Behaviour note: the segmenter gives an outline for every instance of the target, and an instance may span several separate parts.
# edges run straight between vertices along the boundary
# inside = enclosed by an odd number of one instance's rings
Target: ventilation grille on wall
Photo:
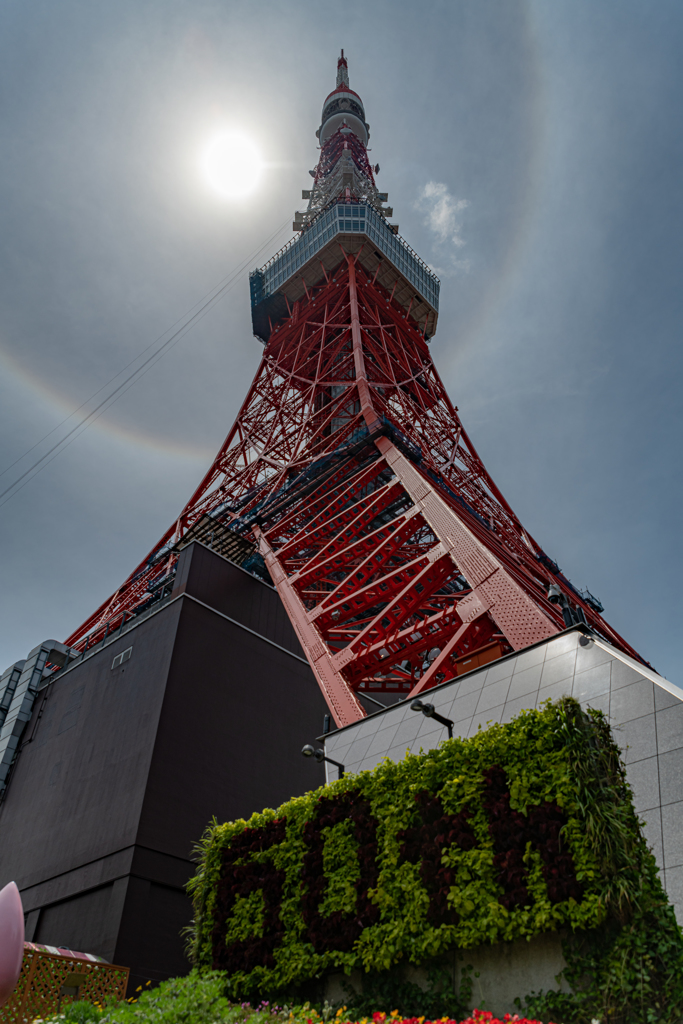
[[[114,657],[111,668],[113,669],[119,666],[123,663],[130,659],[132,652],[132,646],[127,649],[121,653]]]

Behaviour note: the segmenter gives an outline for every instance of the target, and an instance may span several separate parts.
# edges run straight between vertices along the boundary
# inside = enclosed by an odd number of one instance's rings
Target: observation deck
[[[377,273],[377,283],[392,294],[428,340],[435,334],[437,321],[440,283],[438,278],[411,248],[370,205],[352,200],[339,200],[323,211],[309,227],[285,246],[263,267],[250,273],[252,320],[255,337],[266,343],[274,326],[289,316],[289,308],[306,294],[306,288],[315,287],[338,267],[344,258],[340,246],[349,253],[358,254],[358,262],[373,276]]]

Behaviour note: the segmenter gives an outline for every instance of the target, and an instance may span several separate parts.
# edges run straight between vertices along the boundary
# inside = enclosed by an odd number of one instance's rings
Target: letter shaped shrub
[[[304,833],[307,851],[302,863],[302,913],[310,940],[317,954],[335,950],[345,952],[350,950],[365,928],[375,923],[379,915],[378,907],[371,902],[370,893],[377,883],[379,868],[376,828],[369,802],[358,792],[348,791],[336,797],[322,797],[318,803],[316,816],[306,823]],[[357,843],[357,857],[360,870],[354,888],[356,892],[355,906],[350,914],[337,910],[324,917],[320,912],[328,882],[323,870],[324,840],[323,830],[348,821],[353,823],[354,837]]]
[[[580,990],[587,1018],[631,1020],[624,1008],[630,1000],[672,1000],[673,987],[683,985],[683,942],[636,816],[617,747],[601,712],[583,712],[577,702],[568,698],[522,714],[508,724],[492,726],[467,740],[447,740],[436,749],[345,778],[245,820],[210,827],[201,843],[198,873],[189,886],[195,905],[194,963],[227,972],[231,997],[278,994],[331,971],[383,972],[402,962],[426,963],[446,952],[563,929],[570,937],[565,944],[566,978]],[[557,1003],[542,1003],[542,1009],[568,1021],[574,1018],[563,994]],[[580,936],[602,936],[590,945]]]

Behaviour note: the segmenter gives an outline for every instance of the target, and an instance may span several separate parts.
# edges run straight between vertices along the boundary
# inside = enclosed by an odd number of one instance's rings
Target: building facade
[[[181,931],[191,923],[191,905],[184,888],[195,869],[192,852],[211,819],[231,820],[277,804],[323,782],[322,767],[300,756],[301,745],[321,731],[326,706],[274,589],[196,541],[180,554],[174,589],[145,616],[139,616],[56,674],[42,679],[0,809],[0,879],[17,881],[26,913],[26,939],[84,950],[131,968],[131,988],[188,971]]]

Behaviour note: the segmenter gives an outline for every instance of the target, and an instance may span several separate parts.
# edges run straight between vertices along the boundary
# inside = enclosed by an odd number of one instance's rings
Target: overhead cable
[[[55,444],[9,485],[0,495],[0,507],[5,504],[64,450],[93,423],[188,333],[232,287],[246,268],[282,231],[288,223],[289,219],[256,250],[247,256],[237,268],[161,335],[147,346],[67,417],[0,474],[3,475],[82,409],[140,358],[177,324],[183,321],[182,326],[157,348],[130,374]]]

